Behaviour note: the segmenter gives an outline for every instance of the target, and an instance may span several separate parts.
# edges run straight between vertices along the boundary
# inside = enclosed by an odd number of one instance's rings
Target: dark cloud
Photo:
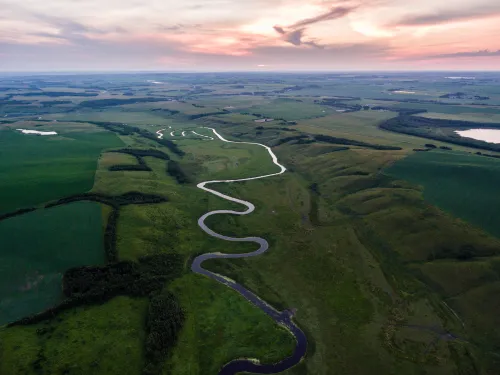
[[[65,18],[51,16],[44,14],[36,14],[35,17],[41,21],[59,30],[61,34],[75,34],[91,33],[103,34],[107,32],[97,28],[91,27],[75,21]]]
[[[306,45],[316,48],[325,48],[325,46],[319,44],[313,40],[302,41],[306,31],[306,27],[319,22],[342,18],[352,12],[356,7],[339,6],[332,8],[327,12],[321,14],[315,17],[304,19],[288,27],[291,31],[287,31],[284,27],[278,25],[272,26],[277,33],[282,34],[285,41],[295,46]]]
[[[481,50],[477,51],[469,51],[453,53],[428,56],[431,58],[450,58],[471,57],[487,57],[500,56],[500,50],[494,51],[484,50]]]
[[[288,33],[285,36],[285,40],[290,43],[297,46],[301,45],[302,43],[301,39],[302,39],[304,31],[304,29],[299,29]]]
[[[37,32],[35,33],[31,33],[30,35],[42,37],[46,38],[61,39],[66,39],[65,36],[64,36],[57,34],[45,32]]]
[[[332,8],[327,12],[319,15],[315,17],[305,19],[297,22],[290,27],[297,28],[311,25],[320,22],[338,19],[343,17],[354,11],[358,7],[348,7],[341,6]]]
[[[325,48],[321,45],[316,42],[317,41],[311,40],[303,41],[304,34],[306,30],[305,28],[296,29],[288,32],[283,28],[278,26],[274,26],[274,28],[279,34],[283,35],[283,40],[295,46],[305,45],[316,48]]]
[[[315,41],[311,41],[313,40],[309,41],[303,42],[304,45],[307,45],[318,49],[322,49],[326,48],[326,46],[318,43]]]
[[[173,31],[179,33],[184,33],[186,30],[191,29],[198,29],[202,28],[202,24],[177,24],[173,25],[158,25],[157,30],[162,31]]]
[[[266,63],[273,65],[279,65],[285,63],[292,68],[299,68],[310,67],[326,69],[344,68],[348,67],[353,69],[362,66],[366,67],[368,61],[373,62],[385,57],[391,50],[389,46],[383,43],[379,42],[375,43],[332,44],[318,48],[309,48],[305,54],[303,50],[291,47],[278,46],[259,47],[252,50],[253,54],[253,58],[257,61],[266,61]],[[304,42],[301,44],[313,43],[315,42]]]
[[[287,33],[286,32],[283,27],[277,26],[278,25],[274,26],[273,25],[274,30],[278,32],[278,33],[283,35]]]
[[[73,44],[79,45],[88,43],[92,38],[87,37],[89,34],[98,35],[102,35],[110,33],[114,33],[125,34],[129,31],[120,26],[113,26],[106,29],[93,27],[70,19],[32,12],[29,14],[35,19],[44,23],[57,31],[53,33],[45,32],[40,32],[30,33],[29,35],[39,36],[48,38],[61,39],[65,40]]]
[[[418,26],[433,25],[481,18],[494,16],[500,14],[500,3],[496,4],[492,4],[488,6],[484,6],[464,9],[456,9],[442,10],[437,12],[424,14],[414,15],[409,16],[402,19],[393,24],[395,26]]]

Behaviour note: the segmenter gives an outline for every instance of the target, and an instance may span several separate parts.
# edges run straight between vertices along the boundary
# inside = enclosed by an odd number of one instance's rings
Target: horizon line
[[[341,69],[331,70],[295,70],[291,69],[287,70],[259,69],[253,70],[38,70],[4,71],[0,70],[0,75],[41,74],[128,74],[138,74],[142,73],[149,74],[169,74],[173,73],[182,74],[197,74],[226,73],[310,73],[315,73],[319,74],[330,73],[340,73],[344,74],[349,73],[417,73],[427,73],[457,72],[468,73],[500,73],[500,69],[481,69],[479,70],[469,69],[403,69],[399,70],[395,69],[363,69],[345,70]]]

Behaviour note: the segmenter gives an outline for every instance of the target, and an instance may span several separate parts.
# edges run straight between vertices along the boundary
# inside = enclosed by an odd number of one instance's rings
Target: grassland
[[[88,125],[86,131],[74,131],[62,132],[56,136],[43,136],[25,135],[10,129],[0,129],[0,178],[2,182],[0,189],[0,212],[4,213],[23,207],[27,207],[68,195],[84,192],[92,188],[98,158],[103,149],[111,147],[118,147],[124,144],[113,134],[105,132],[88,131]],[[48,127],[34,128],[38,130],[66,128],[62,123]]]
[[[210,280],[191,274],[178,279],[170,288],[180,299],[188,317],[177,348],[166,366],[174,374],[198,374],[208,369],[214,372],[228,361],[239,356],[255,356],[269,362],[277,361],[291,353],[294,344],[293,339],[288,332],[278,327],[262,312],[249,304],[240,296]],[[166,173],[164,160],[145,158],[153,172],[107,172],[107,154],[103,155],[98,169],[94,191],[105,193],[116,193],[139,189],[145,192],[163,193],[171,198],[168,203],[151,206],[128,206],[122,210],[117,236],[120,260],[134,260],[141,256],[164,252],[176,252],[185,255],[187,260],[194,254],[211,251],[227,251],[227,245],[222,241],[207,237],[197,226],[196,219],[208,210],[218,208],[232,208],[231,204],[203,193],[192,185],[180,185]],[[272,164],[267,162],[266,151],[260,147],[243,145],[239,147],[216,141],[183,140],[184,149],[188,154],[180,164],[189,171],[195,165],[196,181],[200,181],[208,176],[214,179],[243,176],[275,171]],[[242,246],[230,251],[249,251],[249,246]]]
[[[103,264],[105,259],[103,250],[101,208],[99,204],[90,202],[79,202],[63,206],[33,212],[5,220],[0,222],[0,236],[2,240],[0,251],[0,325],[46,309],[59,302],[62,297],[61,286],[62,275],[67,268],[85,265]]]
[[[461,238],[458,251],[450,248],[448,243],[428,254],[427,259],[422,259],[424,263],[416,263],[413,267],[421,273],[423,279],[433,286],[445,298],[447,303],[464,318],[464,324],[471,338],[486,351],[494,351],[500,344],[500,336],[497,330],[488,328],[499,324],[498,316],[500,306],[495,302],[500,281],[499,262],[500,244],[493,246],[483,238],[468,242]],[[496,182],[499,177],[500,162],[494,159],[462,153],[433,151],[426,153],[417,153],[394,164],[387,172],[396,177],[422,186],[426,200],[454,216],[485,230],[500,238],[498,215]],[[474,310],[473,306],[488,306],[480,315]]]

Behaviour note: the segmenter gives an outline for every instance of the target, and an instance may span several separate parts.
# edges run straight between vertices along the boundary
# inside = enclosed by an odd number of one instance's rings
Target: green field
[[[500,217],[498,213],[500,209],[500,200],[497,187],[500,183],[500,160],[463,153],[442,151],[433,151],[416,153],[396,163],[385,171],[396,178],[409,181],[417,185],[423,186],[425,199],[453,215],[484,229],[500,238]]]
[[[101,208],[99,204],[88,202],[78,202],[71,204],[37,211],[5,220],[0,223],[0,237],[2,241],[0,252],[0,325],[46,309],[59,302],[62,298],[61,287],[62,275],[67,268],[84,265],[103,264],[105,259],[103,246]]]
[[[442,147],[450,144],[382,129],[379,125],[399,115],[396,111],[365,110],[337,113],[334,104],[371,104],[390,107],[427,109],[426,117],[476,121],[498,117],[498,92],[488,75],[473,82],[451,82],[437,73],[402,73],[379,76],[367,74],[157,74],[51,77],[47,90],[81,92],[99,87],[97,97],[69,97],[72,104],[41,106],[39,96],[28,96],[25,81],[0,82],[0,97],[9,102],[0,107],[0,213],[85,191],[113,196],[135,191],[167,198],[162,203],[121,205],[115,233],[118,260],[136,267],[141,257],[165,254],[180,256],[182,267],[177,278],[162,288],[174,295],[183,311],[184,321],[177,340],[159,364],[163,375],[213,375],[229,360],[248,356],[269,364],[284,358],[293,351],[294,337],[234,291],[189,270],[193,258],[207,252],[241,253],[255,250],[254,244],[222,241],[206,235],[197,225],[197,219],[209,210],[243,208],[195,187],[201,181],[250,177],[278,171],[264,147],[197,139],[190,131],[213,135],[201,126],[214,127],[227,140],[263,143],[271,147],[288,172],[265,179],[210,186],[220,192],[252,202],[256,209],[250,216],[213,215],[205,223],[216,232],[235,237],[260,236],[269,241],[270,249],[259,257],[207,261],[205,267],[239,282],[278,309],[296,309],[295,320],[308,337],[308,351],[304,360],[284,375],[497,375],[500,367],[500,297],[500,221],[496,218],[499,206],[500,160],[472,154],[478,151],[453,144],[453,151],[413,152],[429,142]],[[38,324],[0,328],[0,374],[145,374],[144,364],[150,364],[146,348],[152,296],[141,298],[119,297],[66,310]],[[0,237],[11,245],[1,248],[1,293],[16,293],[6,305],[4,295],[0,295],[0,307],[7,307],[6,321],[56,304],[60,296],[60,277],[72,265],[104,263],[103,230],[111,222],[111,208],[89,203],[77,203],[30,213],[0,222]],[[144,156],[149,171],[109,171],[110,166],[139,163],[132,155],[106,151],[116,147],[163,151],[174,161],[187,179],[181,180],[167,168],[168,161]],[[439,97],[458,90],[491,97],[484,106]],[[94,102],[96,109],[78,105],[84,100],[150,98],[154,101],[108,106]],[[11,129],[22,128],[60,131],[57,137],[25,136]],[[172,145],[158,140],[154,134],[159,128],[185,154],[174,153]],[[95,125],[69,121],[116,121],[109,131]],[[287,120],[256,124],[257,115]],[[390,93],[396,88],[417,92],[409,96]],[[10,103],[11,86],[15,97],[31,103]],[[333,107],[314,103],[328,99]]]
[[[143,299],[133,299],[126,297],[117,297],[106,304],[99,306],[80,307],[60,314],[56,320],[25,327],[16,327],[0,330],[0,375],[25,374],[39,374],[41,370],[48,374],[73,374],[77,375],[96,374],[109,375],[140,374],[143,364],[142,354],[145,336],[144,315],[147,309],[147,301]]]
[[[122,142],[113,133],[85,131],[73,132],[70,127],[68,132],[63,132],[57,136],[46,136],[26,135],[9,129],[0,129],[0,179],[2,183],[0,187],[0,213],[12,211],[19,208],[31,206],[68,195],[85,192],[92,188],[98,158],[103,149],[122,146]],[[50,130],[64,128],[63,124],[50,126]],[[47,128],[35,128],[44,130]]]

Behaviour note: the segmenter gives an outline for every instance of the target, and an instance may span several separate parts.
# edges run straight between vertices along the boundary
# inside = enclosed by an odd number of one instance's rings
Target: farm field
[[[386,173],[399,179],[408,181],[416,185],[422,186],[425,199],[432,204],[455,216],[484,229],[495,236],[500,237],[500,219],[497,205],[500,201],[496,187],[500,180],[500,160],[463,153],[442,151],[419,152],[397,162],[387,169]]]
[[[61,289],[62,275],[67,268],[86,265],[99,265],[105,263],[102,235],[102,224],[101,205],[93,202],[76,202],[68,205],[39,210],[23,215],[0,221],[0,236],[2,240],[0,251],[0,325],[44,310],[59,302],[62,298]]]
[[[114,134],[103,132],[82,131],[78,132],[72,132],[70,127],[70,131],[53,136],[46,136],[26,135],[11,129],[0,129],[0,178],[2,182],[0,189],[0,214],[18,209],[28,207],[65,196],[87,191],[92,188],[97,161],[102,150],[106,148],[118,147],[124,144]],[[47,127],[33,129],[58,129],[65,125],[59,124]]]

